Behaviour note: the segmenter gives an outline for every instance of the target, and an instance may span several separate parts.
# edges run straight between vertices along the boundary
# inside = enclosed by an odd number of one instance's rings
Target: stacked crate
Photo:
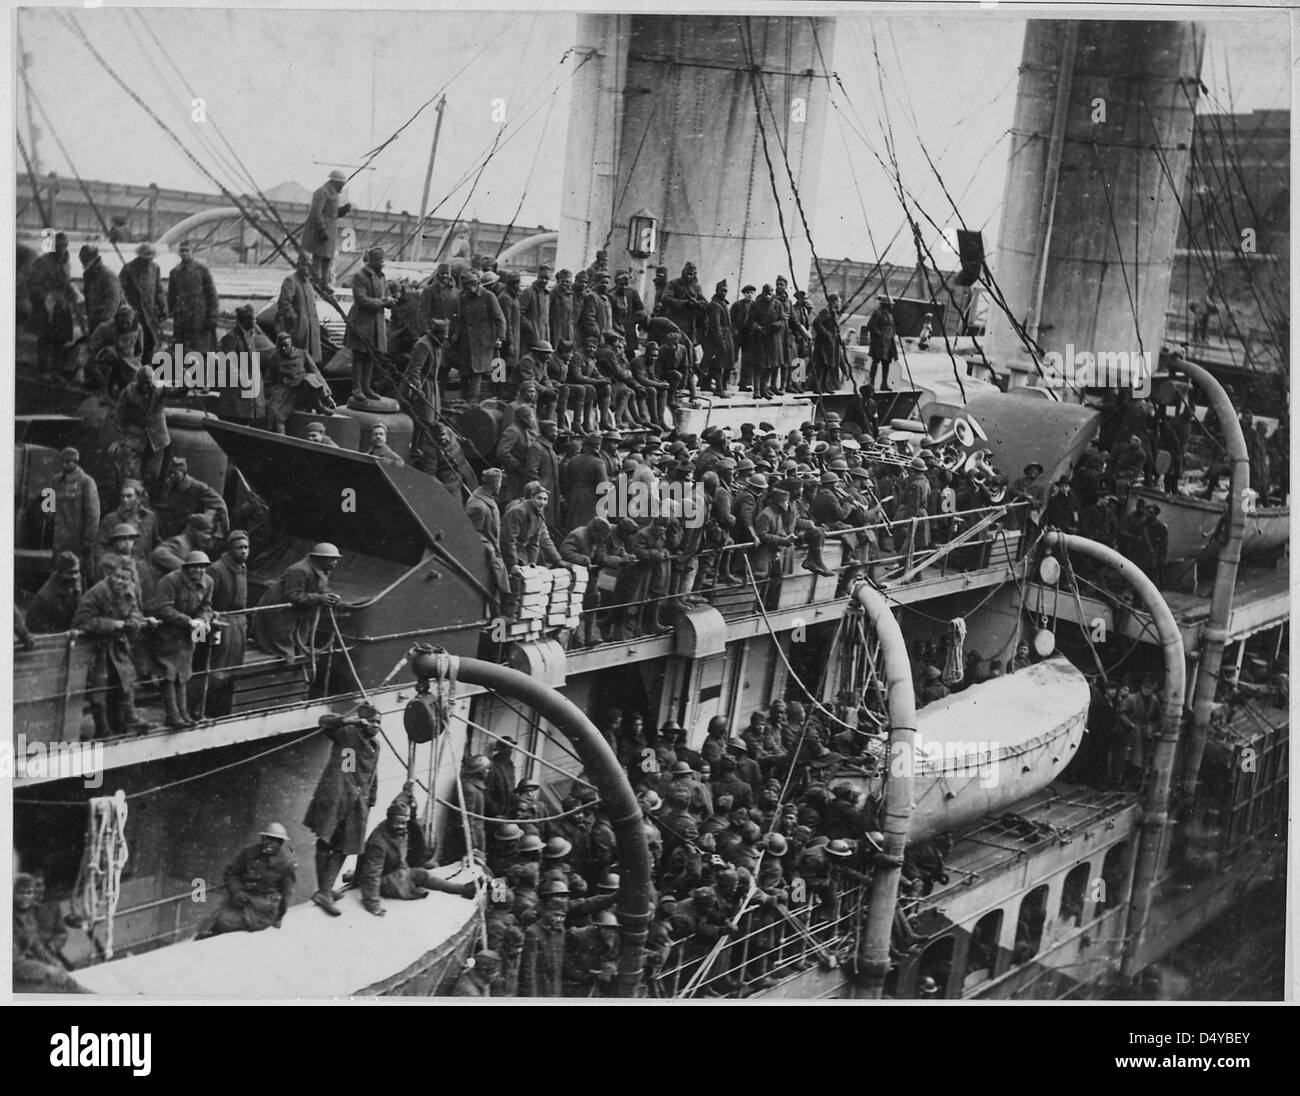
[[[554,572],[547,568],[534,566],[523,566],[518,569],[522,577],[522,587],[520,591],[516,616],[507,629],[507,635],[512,640],[518,641],[539,637],[543,631],[551,602]]]
[[[567,569],[530,566],[520,567],[522,583],[517,615],[507,629],[507,636],[515,641],[537,638],[545,632],[578,627],[589,576],[586,568],[578,566],[571,575]]]
[[[563,569],[552,570],[553,584],[546,626],[548,630],[561,628],[576,629],[579,625],[583,602],[590,575],[585,567],[575,566],[573,573]]]

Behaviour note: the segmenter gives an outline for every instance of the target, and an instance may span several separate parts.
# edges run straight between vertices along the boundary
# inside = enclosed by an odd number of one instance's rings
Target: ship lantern
[[[631,256],[641,259],[648,258],[657,251],[658,239],[658,220],[649,210],[641,209],[630,216],[628,224],[628,237],[627,250]]]

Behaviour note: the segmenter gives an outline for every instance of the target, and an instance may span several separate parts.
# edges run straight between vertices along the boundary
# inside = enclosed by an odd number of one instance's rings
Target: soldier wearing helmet
[[[541,786],[536,781],[527,778],[518,782],[515,787],[511,802],[509,817],[526,821],[535,817],[539,814],[537,798]],[[535,825],[531,829],[536,830]]]
[[[192,726],[202,718],[202,681],[198,682],[190,689],[196,643],[206,639],[215,614],[212,605],[213,579],[206,573],[211,561],[205,552],[195,549],[186,555],[180,570],[167,573],[158,583],[148,612],[159,620],[159,625],[149,633],[147,647],[151,669],[159,681],[164,705],[166,727],[176,729]]]
[[[616,980],[620,947],[620,933],[618,919],[610,910],[602,910],[593,916],[589,925],[570,929],[566,941],[564,982],[565,997],[612,997]]]
[[[253,616],[253,639],[259,648],[290,661],[303,659],[304,678],[309,682],[314,681],[317,630],[324,624],[328,628],[331,609],[339,603],[340,597],[330,589],[330,577],[342,558],[338,548],[329,543],[321,543],[314,546],[308,555],[288,567],[267,588],[259,604],[263,606],[289,604],[288,609],[258,613]]]
[[[679,787],[686,787],[690,793],[689,810],[698,822],[713,814],[713,802],[711,790],[701,781],[696,773],[687,762],[678,760],[669,767],[670,783],[665,790],[670,793]]]
[[[95,580],[101,581],[124,565],[135,571],[137,578],[137,594],[142,604],[146,605],[152,600],[155,589],[154,570],[147,559],[142,559],[138,551],[139,531],[135,525],[127,522],[118,522],[108,528],[101,528],[102,550],[96,555]]]
[[[525,836],[522,828],[513,823],[498,824],[493,828],[487,854],[488,868],[496,875],[502,874],[508,866],[517,860],[521,839]]]
[[[379,899],[413,900],[426,898],[430,891],[454,894],[470,900],[475,896],[476,885],[473,881],[454,885],[421,866],[412,867],[408,863],[408,826],[412,816],[413,794],[409,783],[388,807],[385,821],[372,832],[358,861],[357,880],[365,909],[374,916],[384,916],[386,911]]]
[[[540,917],[526,930],[520,964],[519,993],[520,997],[559,997],[563,995],[566,938],[565,921],[569,903],[569,887],[563,880],[556,879],[543,884],[541,891],[542,906]]]
[[[701,760],[714,767],[715,773],[717,764],[726,753],[726,745],[729,734],[729,725],[726,717],[720,715],[712,717],[709,721],[706,732],[706,738],[700,750]]]
[[[225,871],[224,882],[226,893],[224,904],[199,930],[198,939],[224,933],[242,931],[258,931],[271,927],[280,928],[296,883],[296,865],[286,851],[288,835],[283,825],[273,821],[260,833],[258,841],[243,848]]]
[[[466,835],[462,826],[451,827],[448,832],[448,853],[453,857],[459,856],[485,858],[487,851],[487,842],[485,817],[499,817],[488,810],[487,781],[492,766],[489,758],[481,754],[467,756],[462,767],[459,784],[459,796],[466,813],[468,825],[470,848],[465,848]]]

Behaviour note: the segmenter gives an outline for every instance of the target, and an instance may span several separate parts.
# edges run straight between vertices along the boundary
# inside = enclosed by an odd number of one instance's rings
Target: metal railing
[[[802,568],[800,556],[807,551],[807,537],[797,537],[794,545],[777,548],[773,556],[782,565],[779,575],[756,576],[757,595],[787,601],[799,591],[778,592],[781,586],[797,579],[810,579],[802,599],[781,607],[815,604],[841,597],[850,577],[866,573],[883,582],[926,568],[926,560],[934,558],[941,577],[978,570],[1003,562],[1009,567],[1018,561],[1021,552],[1019,515],[1028,509],[1028,503],[1018,502],[945,514],[925,515],[888,522],[839,528],[821,527],[826,545],[838,540],[843,556],[839,563],[829,567],[834,577],[821,584],[813,573]],[[623,567],[640,569],[636,593],[625,601],[601,599],[601,605],[582,609],[582,617],[598,613],[606,625],[613,617],[632,615],[657,603],[676,603],[687,597],[701,598],[713,605],[719,598],[752,586],[747,578],[732,584],[717,581],[723,562],[737,559],[737,553],[756,555],[767,550],[764,546],[748,542],[701,550],[686,559],[672,559],[668,593],[649,594],[654,564],[628,563]],[[1003,509],[1014,528],[1009,530],[996,522],[950,551],[944,549],[961,534],[957,521],[968,527],[985,519]],[[890,542],[903,529],[902,546],[881,552],[880,544]],[[934,533],[925,547],[917,547],[922,529]],[[696,565],[689,589],[684,582],[693,560]],[[1005,560],[997,561],[997,547],[1003,547]],[[593,567],[590,582],[598,582],[598,571]],[[729,568],[743,567],[743,560]]]
[[[120,691],[113,684],[91,685],[87,679],[99,644],[110,643],[120,635],[100,636],[77,629],[58,633],[34,634],[35,650],[15,652],[15,675],[20,687],[16,689],[15,721],[27,729],[29,739],[33,728],[48,732],[50,741],[76,741],[81,735],[77,732],[86,717],[85,706],[108,702]],[[266,657],[227,666],[211,666],[218,644],[197,644],[192,675],[187,685],[188,696],[205,717],[197,721],[197,727],[232,713],[207,714],[211,685],[216,680],[232,681],[237,691],[239,680],[249,681],[255,674],[290,669],[315,661],[317,669],[314,680],[324,682],[327,690],[334,671],[334,656],[344,642],[349,650],[360,640],[335,634],[322,616],[314,655],[285,659],[263,651]],[[149,688],[154,682],[148,671],[147,628],[131,637],[132,658],[137,674],[134,690],[137,710],[156,708]],[[216,612],[215,622],[228,624],[237,619],[249,620],[258,614],[295,609],[289,602]],[[356,687],[352,681],[342,691],[312,695],[313,701],[352,695]],[[289,702],[260,705],[256,711],[271,711],[301,703],[302,697]],[[338,618],[346,618],[346,611],[335,609]],[[320,642],[323,631],[329,631],[328,639]],[[131,737],[125,733],[110,737]]]
[[[748,909],[740,916],[719,950],[711,937],[694,936],[674,941],[661,968],[647,974],[647,994],[652,997],[671,998],[702,995],[736,997],[752,995],[817,964],[829,968],[840,965],[851,945],[853,951],[865,917],[865,888],[856,882],[845,888],[810,883],[806,902],[790,906],[781,901]]]

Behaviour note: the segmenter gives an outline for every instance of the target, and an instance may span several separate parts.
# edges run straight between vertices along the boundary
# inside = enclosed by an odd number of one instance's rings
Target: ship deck
[[[1127,809],[1137,809],[1138,797],[1134,792],[1101,789],[1059,781],[1015,804],[1015,811],[988,816],[955,835],[950,853],[944,861],[949,883],[937,887],[917,905],[917,916],[924,918],[924,911],[938,912],[958,892],[1021,864],[1026,857],[1053,844],[1064,844],[1077,834],[1110,820]]]
[[[1289,561],[1284,560],[1276,567],[1243,565],[1239,568],[1225,642],[1232,643],[1289,621],[1291,613]],[[1086,586],[1081,587],[1078,605],[1069,591],[1033,581],[1028,586],[1026,609],[1036,614],[1054,615],[1075,624],[1090,626],[1097,620],[1104,621],[1106,633],[1159,645],[1157,632],[1149,614],[1135,606],[1117,615],[1111,603]],[[1162,589],[1161,594],[1169,606],[1182,633],[1185,649],[1190,651],[1199,647],[1201,632],[1208,624],[1211,600],[1209,586],[1203,582],[1197,591]]]
[[[384,995],[428,995],[436,992],[454,957],[471,950],[478,937],[478,903],[435,891],[420,901],[384,901],[385,917],[373,917],[364,910],[358,889],[349,889],[338,903],[344,915],[333,919],[309,902],[289,907],[280,930],[226,934],[200,941],[192,940],[79,970],[74,977],[89,992],[117,997],[266,999],[315,998]],[[462,882],[469,877],[459,865],[436,869],[440,876]]]

